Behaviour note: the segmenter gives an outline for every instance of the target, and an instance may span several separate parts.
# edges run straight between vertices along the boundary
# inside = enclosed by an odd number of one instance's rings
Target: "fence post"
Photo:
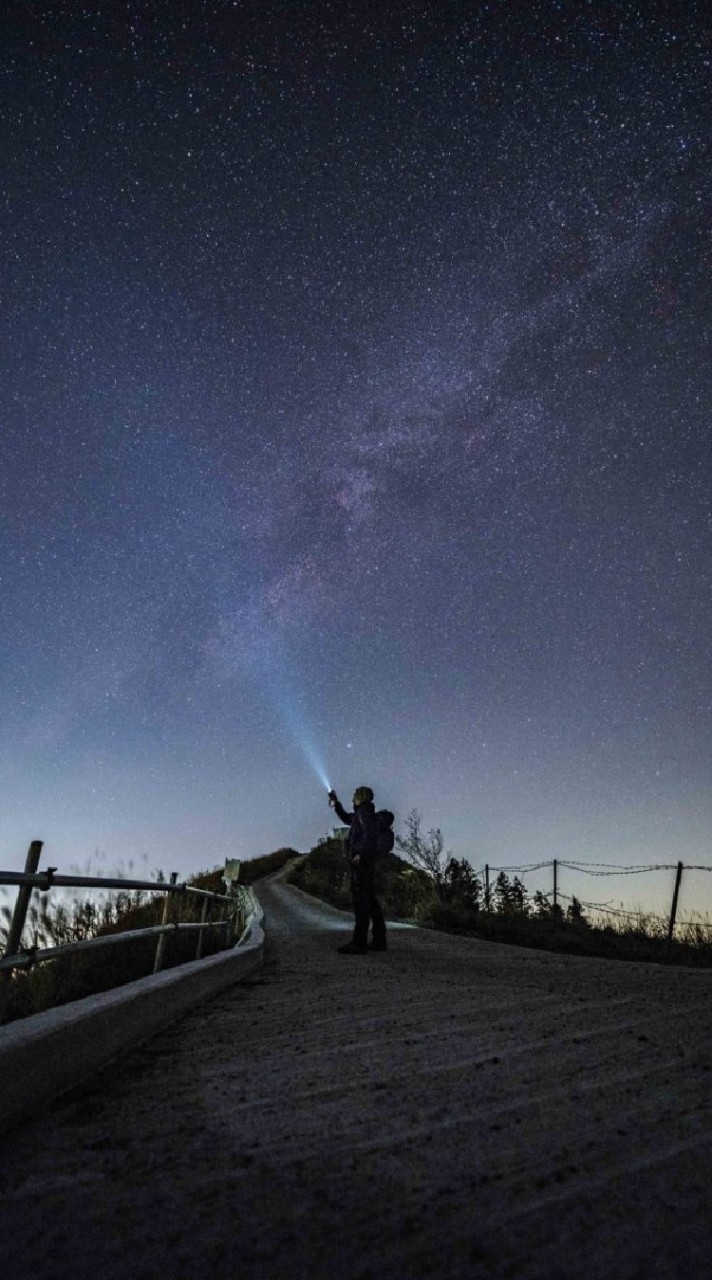
[[[489,864],[485,864],[485,907],[486,911],[490,911],[490,871]]]
[[[558,904],[558,864],[556,858],[553,861],[553,914],[556,919]]]
[[[158,939],[155,956],[153,973],[157,974],[163,967],[168,934],[162,933]],[[171,894],[167,891],[165,896],[162,919],[162,924],[167,925],[171,907]],[[173,886],[177,881],[177,872],[171,872],[170,883]]]
[[[237,895],[237,886],[230,886],[229,896],[232,900],[227,904],[226,917],[225,935],[224,944],[226,950],[230,947],[231,942],[234,938],[236,923]]]
[[[205,926],[207,919],[208,911],[212,901],[206,897],[203,901],[201,916],[201,926]],[[202,955],[203,942],[204,936],[204,928],[201,927],[198,932],[198,940],[196,952],[196,960],[200,959]]]
[[[238,893],[233,921],[233,931],[232,944],[234,945],[237,940],[242,934],[245,928],[247,912],[247,900],[245,888],[241,886]]]
[[[232,900],[228,908],[225,938],[225,948],[227,949],[234,944],[238,928],[237,914],[239,909],[240,897],[240,891],[238,885],[234,884],[231,888],[230,896]]]
[[[680,885],[682,876],[683,866],[682,862],[678,862],[677,866],[675,883],[668,930],[668,952],[672,945],[674,932],[677,909]]]
[[[4,955],[13,955],[18,953],[21,943],[26,917],[32,894],[32,886],[20,885],[7,937]],[[26,858],[24,872],[29,875],[37,872],[44,841],[36,840],[31,842]],[[11,975],[11,970],[1,970],[0,975],[0,1021],[4,1014]]]

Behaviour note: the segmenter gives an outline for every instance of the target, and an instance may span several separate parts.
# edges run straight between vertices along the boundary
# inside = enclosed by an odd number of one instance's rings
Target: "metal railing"
[[[220,894],[177,881],[177,873],[172,873],[169,882],[58,874],[54,867],[38,870],[43,841],[33,841],[29,847],[24,870],[20,872],[0,871],[0,886],[18,886],[18,893],[0,963],[0,1023],[5,1013],[12,974],[17,971],[26,971],[38,964],[93,949],[133,942],[151,937],[158,938],[152,972],[157,973],[164,967],[169,934],[197,932],[196,959],[201,959],[206,931],[224,929],[223,950],[242,941],[252,900],[250,891],[241,885],[233,885],[229,893]],[[165,894],[161,924],[90,937],[53,946],[22,948],[22,938],[33,891],[46,893],[53,889],[95,888]],[[187,895],[203,899],[200,921],[180,921],[180,903]],[[211,909],[215,903],[226,904],[222,918],[210,919]]]

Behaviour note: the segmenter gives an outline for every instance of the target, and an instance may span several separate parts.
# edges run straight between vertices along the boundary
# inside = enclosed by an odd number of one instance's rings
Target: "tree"
[[[464,859],[459,861],[451,857],[446,866],[444,876],[443,891],[448,900],[461,903],[474,911],[479,910],[479,902],[482,891],[482,884],[470,864]]]
[[[559,903],[552,903],[547,895],[538,889],[534,896],[534,905],[535,915],[541,919],[550,919],[560,920],[563,916],[563,911]]]
[[[522,880],[516,875],[512,883],[511,894],[511,902],[512,910],[521,914],[528,914],[529,908],[529,902],[527,890]]]
[[[526,914],[528,910],[528,898],[524,883],[517,876],[511,882],[505,872],[500,872],[495,883],[494,896],[497,912],[504,914],[522,913]]]
[[[582,904],[574,895],[566,911],[566,918],[569,922],[581,925],[588,925],[588,921],[584,915]]]
[[[497,877],[495,884],[493,896],[495,904],[495,910],[499,913],[504,914],[508,913],[511,909],[512,886],[506,873],[502,871]]]
[[[413,865],[427,873],[433,880],[438,893],[441,897],[445,896],[445,875],[448,858],[452,861],[452,856],[444,853],[444,838],[440,829],[432,829],[424,836],[421,830],[421,814],[414,808],[406,819],[406,835],[396,837],[396,845]]]

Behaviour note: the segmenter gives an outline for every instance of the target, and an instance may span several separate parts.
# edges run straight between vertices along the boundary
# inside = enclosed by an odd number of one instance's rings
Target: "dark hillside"
[[[348,910],[351,906],[351,893],[347,860],[342,841],[337,838],[330,838],[321,842],[294,866],[289,878],[298,887],[340,908]],[[386,917],[408,919],[415,917],[417,906],[430,891],[430,881],[426,875],[393,852],[379,856],[377,878],[379,893]]]

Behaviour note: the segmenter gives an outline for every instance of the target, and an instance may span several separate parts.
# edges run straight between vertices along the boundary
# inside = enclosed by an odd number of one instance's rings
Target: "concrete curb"
[[[0,1132],[33,1114],[83,1080],[122,1051],[151,1038],[193,1007],[243,978],[262,964],[264,947],[263,910],[255,898],[255,911],[239,944],[231,950],[129,983],[122,987],[31,1016],[0,1029]]]

